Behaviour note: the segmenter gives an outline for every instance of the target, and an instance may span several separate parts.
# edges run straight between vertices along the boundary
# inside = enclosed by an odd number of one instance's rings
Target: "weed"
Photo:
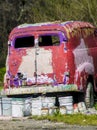
[[[83,125],[97,125],[97,115],[91,115],[77,114],[73,114],[61,115],[59,112],[58,114],[43,116],[32,116],[33,119],[40,120],[46,120],[44,119],[49,120],[55,122],[65,122],[63,123],[74,125],[74,124]]]
[[[97,103],[96,104],[95,102],[94,107],[97,111]]]

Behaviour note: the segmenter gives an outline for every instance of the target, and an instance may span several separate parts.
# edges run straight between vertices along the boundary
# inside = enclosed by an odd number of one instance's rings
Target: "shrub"
[[[0,69],[0,86],[4,85],[3,84],[4,76],[6,69],[5,67],[1,68]]]

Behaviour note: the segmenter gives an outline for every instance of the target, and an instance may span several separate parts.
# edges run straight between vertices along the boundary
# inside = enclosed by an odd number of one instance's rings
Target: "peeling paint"
[[[24,24],[17,27],[13,29],[9,36],[8,45],[8,53],[6,63],[6,72],[4,80],[4,83],[6,88],[11,87],[32,86],[36,84],[50,84],[55,85],[57,86],[61,84],[66,85],[71,85],[71,84],[78,87],[78,89],[83,89],[84,84],[86,81],[86,76],[90,74],[94,76],[95,75],[97,75],[97,58],[95,57],[97,54],[96,48],[97,44],[97,37],[94,37],[94,33],[95,27],[89,23],[85,22],[75,21],[68,21],[63,23],[59,22],[49,22],[45,23],[29,24]],[[17,38],[19,42],[15,49],[16,40]],[[26,40],[30,40],[27,43]],[[25,42],[26,46],[25,46],[23,42]],[[21,40],[18,39],[21,38]],[[57,39],[58,41],[55,40]],[[44,43],[42,42],[45,41]]]

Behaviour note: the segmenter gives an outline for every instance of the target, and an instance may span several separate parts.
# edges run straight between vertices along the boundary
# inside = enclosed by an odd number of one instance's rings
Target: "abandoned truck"
[[[87,22],[75,21],[60,22],[55,22],[40,23],[32,24],[23,24],[17,27],[12,30],[9,36],[8,47],[8,53],[6,63],[6,72],[4,78],[4,91],[7,96],[16,95],[29,94],[42,93],[52,93],[64,92],[62,93],[69,92],[80,92],[84,93],[84,99],[89,105],[93,105],[94,99],[94,94],[97,90],[97,29],[91,24]]]

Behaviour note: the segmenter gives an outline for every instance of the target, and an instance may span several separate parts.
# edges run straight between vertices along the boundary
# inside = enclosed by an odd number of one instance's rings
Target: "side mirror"
[[[96,38],[97,36],[97,27],[94,31],[94,34]]]
[[[9,40],[8,42],[8,46],[10,47],[11,46],[11,42]]]

